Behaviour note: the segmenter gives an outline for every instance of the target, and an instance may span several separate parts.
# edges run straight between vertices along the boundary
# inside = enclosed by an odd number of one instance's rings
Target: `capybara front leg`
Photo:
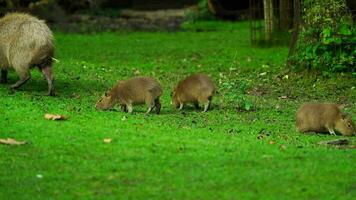
[[[202,112],[207,112],[207,111],[210,107],[211,101],[208,100],[205,104],[204,102],[204,111]]]
[[[161,106],[160,100],[158,98],[157,100],[156,98],[155,103],[156,114],[160,114]]]
[[[53,82],[52,67],[50,66],[48,66],[41,69],[41,70],[46,79],[46,80],[48,84],[48,95],[53,96],[55,96],[55,94]]]
[[[332,125],[328,124],[325,126],[325,127],[331,135],[336,136],[336,134],[333,128],[332,129]]]

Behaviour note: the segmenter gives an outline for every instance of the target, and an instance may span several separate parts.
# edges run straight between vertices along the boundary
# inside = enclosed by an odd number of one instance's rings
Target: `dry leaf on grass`
[[[112,139],[110,138],[106,138],[103,140],[105,144],[106,142],[107,144],[112,142]]]
[[[272,141],[267,142],[272,145],[275,144],[275,143],[276,142]]]
[[[10,138],[6,138],[8,139],[0,139],[0,144],[13,145],[23,145],[27,143],[24,141],[15,141],[17,140]]]
[[[50,120],[66,120],[67,118],[65,116],[56,114],[45,114],[45,119]]]
[[[282,150],[285,150],[286,149],[286,145],[283,144],[278,147]]]

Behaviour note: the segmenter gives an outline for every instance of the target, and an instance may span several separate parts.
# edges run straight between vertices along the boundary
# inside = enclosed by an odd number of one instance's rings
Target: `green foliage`
[[[297,48],[297,52],[293,59],[297,62],[299,67],[309,69],[313,69],[321,71],[325,74],[333,72],[340,72],[345,71],[356,72],[356,62],[355,64],[356,52],[355,46],[356,38],[356,30],[353,24],[351,16],[348,12],[344,0],[305,0],[303,4],[304,5],[303,14],[303,19],[305,23],[302,28]]]
[[[188,22],[192,22],[206,20],[217,20],[217,19],[208,9],[207,5],[207,1],[205,0],[200,0],[198,5],[197,9],[190,12],[187,16],[187,20]]]
[[[225,82],[221,84],[221,90],[224,91],[224,95],[225,99],[226,100],[231,104],[236,105],[238,110],[245,111],[249,111],[254,108],[253,107],[253,103],[247,96],[247,91],[249,88],[249,84],[247,81],[239,80],[232,80],[229,82]]]

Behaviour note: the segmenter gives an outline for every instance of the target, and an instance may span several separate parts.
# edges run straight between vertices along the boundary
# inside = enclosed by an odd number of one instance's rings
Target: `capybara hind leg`
[[[55,96],[55,94],[53,82],[52,67],[50,66],[48,66],[41,69],[41,70],[43,74],[47,81],[48,85],[48,95],[53,96]]]
[[[128,110],[127,111],[127,106],[125,105],[121,105],[121,109],[123,112],[127,112]]]
[[[133,109],[132,104],[127,104],[126,107],[128,111],[128,113],[132,113],[133,111]]]
[[[20,78],[20,80],[19,80],[14,84],[9,87],[12,89],[17,89],[27,82],[31,77],[29,71],[24,72],[18,73]]]
[[[156,98],[155,103],[156,114],[160,114],[161,106],[160,100],[158,98],[157,100]]]
[[[7,83],[7,73],[8,73],[6,69],[1,69],[1,73],[0,82],[2,84]]]

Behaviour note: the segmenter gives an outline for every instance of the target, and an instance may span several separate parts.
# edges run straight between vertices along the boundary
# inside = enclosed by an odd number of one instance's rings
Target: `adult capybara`
[[[28,14],[20,13],[10,13],[0,19],[0,64],[1,74],[0,83],[7,83],[7,71],[11,68],[13,68],[21,80],[10,86],[13,89],[17,89],[31,78],[30,69],[37,66],[42,72],[46,79],[48,84],[48,95],[54,95],[54,91],[52,69],[52,58],[54,53],[53,36],[51,31],[44,21],[40,20],[37,18]]]

